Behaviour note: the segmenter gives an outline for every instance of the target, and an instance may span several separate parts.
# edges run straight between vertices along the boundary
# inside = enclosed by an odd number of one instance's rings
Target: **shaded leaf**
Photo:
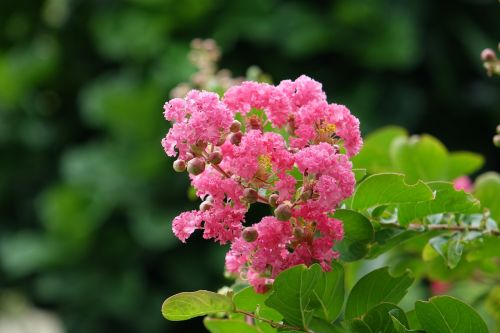
[[[373,226],[365,216],[353,210],[339,209],[335,212],[334,217],[342,221],[344,229],[344,238],[335,245],[335,250],[340,253],[340,259],[344,261],[354,261],[363,258],[368,252],[368,244],[373,240],[374,234]]]
[[[248,324],[240,319],[217,319],[206,317],[203,322],[208,331],[212,333],[236,333],[234,332],[243,333],[261,333],[257,327]]]
[[[367,325],[373,332],[382,333],[397,333],[392,320],[391,315],[395,317],[406,326],[408,325],[406,317],[404,311],[397,306],[393,304],[384,302],[379,304],[371,309],[363,316],[363,320]]]
[[[370,251],[366,258],[375,258],[391,249],[396,246],[401,244],[406,241],[411,239],[422,235],[422,233],[418,231],[414,230],[403,230],[390,228],[386,228],[380,230],[375,233],[375,239],[374,237],[376,243],[372,243],[370,247]]]
[[[397,304],[405,295],[409,286],[413,283],[413,279],[408,272],[398,277],[390,275],[386,266],[369,273],[360,279],[353,288],[348,298],[345,311],[345,318],[349,320],[360,317],[372,308],[380,303],[385,302]]]

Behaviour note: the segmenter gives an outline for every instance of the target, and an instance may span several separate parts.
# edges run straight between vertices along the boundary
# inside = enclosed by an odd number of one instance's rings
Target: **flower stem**
[[[302,327],[300,327],[292,326],[276,322],[263,318],[260,317],[250,312],[244,311],[245,310],[236,309],[235,312],[243,314],[256,320],[262,321],[268,323],[271,327],[275,328],[279,328],[298,331],[306,332],[310,333],[310,331]]]

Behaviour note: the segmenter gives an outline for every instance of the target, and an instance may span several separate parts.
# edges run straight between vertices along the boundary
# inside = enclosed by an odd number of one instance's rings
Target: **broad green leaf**
[[[420,136],[412,136],[408,138],[399,138],[393,141],[390,150],[392,160],[398,171],[405,174],[409,182],[413,183],[419,180],[428,181],[447,180],[446,176],[448,165],[448,152],[445,146],[437,139],[429,135],[424,134]]]
[[[464,246],[463,242],[459,233],[458,233],[451,237],[449,236],[438,236],[431,239],[429,241],[430,246],[444,259],[448,267],[452,269],[456,267],[460,261],[463,251]],[[426,257],[430,258],[431,253],[426,253]]]
[[[472,244],[471,248],[466,257],[468,261],[473,261],[478,260],[495,257],[500,257],[500,237],[496,236],[483,236]]]
[[[347,301],[345,312],[345,318],[349,320],[360,317],[372,308],[380,303],[385,302],[397,304],[404,296],[407,292],[407,290],[412,283],[413,279],[408,272],[396,278],[389,273],[387,267],[382,267],[367,274],[358,281],[351,291]]]
[[[355,168],[366,168],[368,173],[371,174],[385,172],[395,171],[390,158],[389,148],[393,140],[399,137],[406,137],[407,133],[405,129],[398,127],[391,126],[389,127],[385,127],[372,133],[365,138],[363,147],[359,154],[352,159]]]
[[[384,302],[377,305],[370,310],[364,315],[362,319],[373,332],[382,333],[397,333],[392,320],[391,315],[395,316],[396,318],[406,326],[408,325],[407,320],[405,314],[403,310],[397,306],[393,304]]]
[[[344,238],[335,245],[335,250],[340,253],[340,259],[344,261],[354,261],[363,258],[368,252],[368,244],[373,240],[374,234],[373,226],[365,216],[353,210],[339,209],[335,212],[334,217],[342,221],[344,229]]]
[[[484,321],[475,310],[468,305],[450,296],[440,296],[431,298],[429,301],[417,301],[415,305],[415,310],[419,321],[426,332],[431,333],[488,333],[488,329]]]
[[[283,317],[279,312],[269,307],[265,303],[265,301],[269,295],[269,293],[264,294],[260,294],[255,292],[253,287],[247,287],[234,294],[233,299],[234,304],[237,309],[243,310],[254,313],[259,316],[259,317],[277,322],[281,321]],[[263,321],[256,321],[256,325],[264,332],[268,333],[276,331],[270,325]]]
[[[364,181],[360,183],[356,189],[352,199],[351,207],[356,210],[360,210],[382,205],[409,203],[420,202],[434,199],[434,195],[430,187],[420,181],[413,185],[409,185],[405,182],[405,178],[404,174],[388,173],[378,174],[367,177]]]
[[[252,326],[240,319],[217,319],[206,317],[203,321],[206,328],[212,333],[262,333],[256,326]]]
[[[343,288],[343,272],[339,264],[334,264],[330,272],[323,272],[322,268],[317,263],[308,268],[304,265],[299,265],[281,272],[275,280],[271,294],[266,301],[266,305],[280,312],[284,317],[286,322],[290,325],[307,328],[313,316],[316,315],[326,319],[331,320],[337,317],[343,302],[344,293]]]
[[[344,331],[341,327],[334,325],[329,322],[319,318],[314,317],[311,321],[309,329],[313,332],[311,333],[343,333]]]
[[[356,170],[356,168],[352,170],[354,174],[356,182],[357,183],[359,183],[367,174],[367,170],[365,169],[357,168]]]
[[[480,202],[470,194],[464,192],[455,190],[452,183],[444,182],[431,182],[426,184],[435,192],[435,199],[423,202],[403,204],[399,205],[398,210],[398,220],[401,225],[406,227],[412,221],[430,215],[442,213],[475,213],[480,211]]]
[[[484,174],[483,174],[476,179],[474,186],[474,193],[475,197],[479,199],[482,207],[489,208],[491,216],[497,223],[500,223],[500,174],[493,172],[489,172]]]
[[[374,333],[371,329],[365,322],[360,319],[354,319],[350,321],[349,320],[348,326],[349,330],[347,331],[350,333]]]
[[[403,230],[390,228],[386,228],[380,230],[376,232],[374,237],[375,243],[372,243],[370,247],[370,251],[366,258],[375,258],[391,249],[396,246],[400,245],[404,242],[411,239],[422,235],[422,233],[418,231],[414,230]]]
[[[204,290],[193,292],[185,292],[174,295],[166,299],[162,306],[162,313],[165,318],[172,321],[180,321],[190,319],[199,316],[221,312],[232,312],[234,309],[234,305],[231,299],[227,296]]]
[[[391,314],[391,319],[392,319],[395,331],[395,332],[400,333],[425,333],[424,331],[418,330],[411,330],[406,327],[409,325],[403,325],[399,320],[399,319]]]
[[[340,313],[344,302],[344,267],[338,263],[333,262],[331,271],[324,273],[315,286],[313,292],[314,297],[312,301],[312,305],[316,305],[315,302],[319,303],[319,307],[314,312],[314,316],[318,317],[330,322],[334,321]]]
[[[453,152],[448,155],[448,161],[447,180],[453,180],[461,176],[468,175],[476,171],[481,168],[484,163],[484,158],[480,155],[475,153],[469,152]]]

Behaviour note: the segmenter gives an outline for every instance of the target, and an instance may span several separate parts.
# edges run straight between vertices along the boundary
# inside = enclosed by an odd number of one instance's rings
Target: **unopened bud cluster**
[[[483,65],[487,72],[488,76],[499,75],[500,75],[500,60],[497,56],[494,50],[490,48],[485,48],[481,53],[481,60],[483,61]],[[499,42],[498,49],[500,52],[500,44]]]
[[[264,291],[267,285],[283,270],[294,265],[320,263],[325,270],[330,269],[332,260],[338,255],[332,248],[343,236],[342,222],[330,217],[339,204],[353,193],[355,182],[349,158],[357,154],[362,144],[358,121],[344,105],[328,104],[320,83],[302,75],[295,81],[286,80],[275,86],[263,83],[246,82],[228,89],[221,100],[216,93],[191,90],[184,99],[176,98],[165,103],[165,118],[174,123],[162,143],[167,155],[177,157],[173,164],[174,171],[187,171],[197,195],[203,200],[198,210],[181,213],[173,222],[174,233],[183,243],[196,229],[202,229],[204,238],[232,244],[226,256],[226,270],[247,280],[259,291]],[[255,224],[245,226],[245,215],[252,204],[269,204],[270,214]]]

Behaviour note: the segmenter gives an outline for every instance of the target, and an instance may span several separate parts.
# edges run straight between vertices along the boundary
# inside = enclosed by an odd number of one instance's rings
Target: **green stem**
[[[440,224],[428,225],[416,224],[411,224],[406,228],[397,223],[391,223],[387,224],[382,224],[388,226],[395,228],[408,230],[421,231],[433,230],[450,231],[457,231],[461,232],[466,231],[471,231],[486,232],[492,235],[496,236],[500,236],[500,231],[496,230],[487,230],[483,227],[475,227],[454,225]]]
[[[302,327],[297,327],[275,322],[271,320],[259,317],[253,313],[238,309],[236,309],[235,312],[243,314],[256,320],[262,321],[268,323],[271,327],[275,328],[279,328],[305,332],[310,333],[310,331]]]

